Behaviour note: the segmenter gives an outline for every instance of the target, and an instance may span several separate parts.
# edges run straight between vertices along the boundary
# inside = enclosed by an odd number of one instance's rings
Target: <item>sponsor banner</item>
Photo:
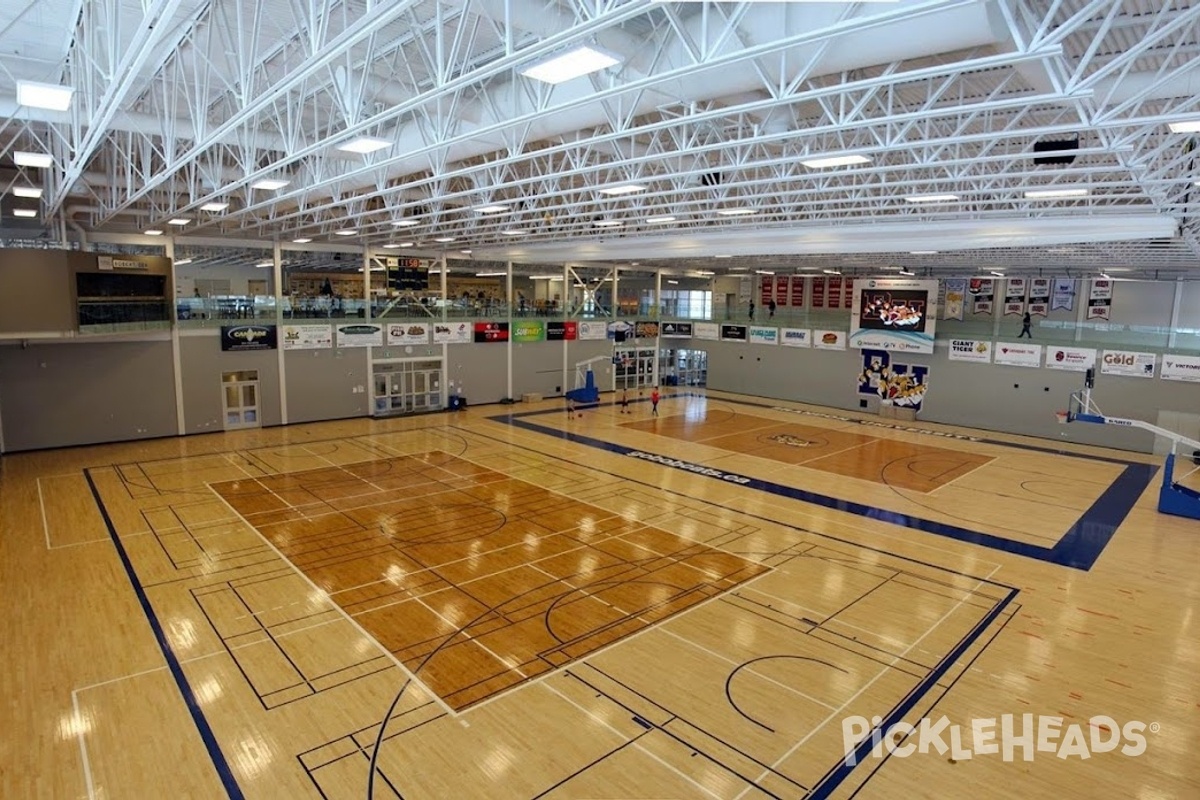
[[[277,350],[277,329],[275,325],[242,325],[240,326],[221,326],[221,351]]]
[[[790,306],[797,308],[802,308],[805,303],[805,278],[800,276],[792,276],[790,279]]]
[[[1006,284],[1005,297],[1003,315],[1021,315],[1025,313],[1028,285],[1025,278],[1008,278]]]
[[[1123,351],[1105,350],[1101,358],[1101,373],[1146,378],[1153,378],[1157,361],[1157,355],[1152,353]]]
[[[694,337],[698,339],[709,340],[720,340],[720,326],[716,323],[698,322],[694,324]]]
[[[327,349],[333,346],[332,326],[328,325],[282,325],[283,349],[291,350]]]
[[[426,344],[430,343],[431,325],[423,322],[412,322],[410,323],[391,323],[386,326],[387,341],[388,345],[405,345]]]
[[[812,336],[813,346],[818,349],[837,350],[847,350],[847,332],[842,331],[822,330],[813,330]]]
[[[1047,316],[1050,310],[1051,282],[1050,278],[1032,278],[1030,282],[1028,301],[1028,311],[1033,316]]]
[[[968,290],[972,298],[972,313],[976,315],[984,314],[991,315],[994,309],[994,283],[993,279],[971,278],[968,282]]]
[[[145,262],[136,260],[116,258],[112,256],[98,256],[98,268],[105,271],[117,269],[132,270],[147,270],[150,266]]]
[[[949,343],[949,360],[956,361],[964,361],[978,363],[991,363],[993,355],[993,345],[990,341],[951,339]]]
[[[358,324],[336,325],[336,344],[337,348],[376,347],[382,347],[384,343],[384,328],[380,325]]]
[[[824,276],[814,276],[812,279],[812,290],[811,307],[814,309],[820,309],[825,307],[827,281]]]
[[[1096,279],[1091,282],[1087,312],[1087,319],[1099,319],[1110,320],[1113,289],[1112,281],[1108,279]]]
[[[637,321],[635,325],[635,337],[639,339],[648,338],[657,338],[660,333],[660,327],[658,321]]]
[[[774,327],[756,326],[749,326],[749,341],[753,343],[762,344],[769,344],[774,345],[779,343],[779,329]]]
[[[1186,356],[1170,354],[1164,354],[1163,359],[1163,364],[1160,375],[1161,379],[1168,380],[1195,382],[1200,382],[1200,356]]]
[[[664,322],[661,327],[660,331],[660,335],[665,338],[691,338],[693,334],[693,324],[689,322]]]
[[[577,339],[578,330],[577,332],[578,323],[575,321],[546,321],[546,339],[549,341],[572,341]]]
[[[994,364],[1039,368],[1041,365],[1043,346],[1037,345],[1020,343],[996,342],[994,346]]]
[[[1046,352],[1045,366],[1050,369],[1082,372],[1094,367],[1096,363],[1097,353],[1096,349],[1067,347],[1048,346]]]
[[[1054,278],[1053,287],[1051,310],[1056,310],[1060,309],[1069,310],[1073,309],[1075,293],[1075,280],[1070,278]]]
[[[748,337],[748,326],[743,325],[725,324],[720,325],[720,340],[743,341],[747,341]]]
[[[761,276],[761,304],[765,306],[774,299],[774,289],[775,283],[772,276]]]
[[[608,337],[607,327],[606,323],[599,321],[579,321],[578,326],[578,338],[581,340],[602,340]]]
[[[476,343],[505,342],[509,340],[510,331],[508,322],[475,322],[473,329],[473,338]]]
[[[932,280],[892,279],[868,279],[857,281],[854,285],[858,288],[852,308],[852,319],[854,327],[849,336],[849,344],[857,348],[910,352],[933,353],[936,304],[937,281]]]
[[[472,342],[473,324],[466,322],[439,322],[433,324],[433,342],[440,344],[460,344]]]
[[[608,323],[606,327],[606,337],[616,342],[623,342],[633,337],[635,332],[635,326],[631,323],[621,320],[617,320]]]
[[[943,311],[943,319],[963,320],[966,301],[967,279],[948,279],[943,282],[945,293]]]
[[[836,309],[840,308],[843,288],[843,280],[842,276],[829,276],[827,282],[825,301],[825,308],[830,309]]]
[[[511,323],[511,337],[512,341],[525,343],[545,341],[545,327],[542,320],[521,320]]]
[[[789,276],[775,276],[775,289],[774,298],[777,305],[784,306],[789,304]],[[768,280],[768,276],[763,279]]]
[[[857,377],[857,391],[859,395],[877,395],[882,403],[898,408],[908,408],[920,412],[928,385],[929,367],[924,365],[911,365],[898,362],[894,353],[863,349],[861,369]]]
[[[811,347],[812,343],[811,329],[782,328],[780,331],[780,344],[788,346],[801,347]]]

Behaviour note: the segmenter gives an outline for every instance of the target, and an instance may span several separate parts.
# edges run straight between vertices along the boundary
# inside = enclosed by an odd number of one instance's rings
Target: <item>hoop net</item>
[[[1068,423],[1069,419],[1069,412],[1066,410],[1059,410],[1055,412],[1058,424],[1064,424]]]

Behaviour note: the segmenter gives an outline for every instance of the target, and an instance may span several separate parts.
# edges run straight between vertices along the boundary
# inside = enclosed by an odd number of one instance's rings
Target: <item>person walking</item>
[[[773,299],[768,302],[769,319],[774,319],[775,313],[777,307],[776,303]]]
[[[620,413],[625,414],[631,413],[628,408],[628,399],[627,390],[623,389],[620,401],[621,408]]]
[[[660,393],[658,388],[656,385],[652,391],[650,396],[652,407],[652,416],[658,416],[658,405],[660,398]]]
[[[755,303],[751,300],[749,304],[749,318],[752,322],[754,320],[755,308]]]
[[[1025,337],[1032,338],[1031,331],[1031,315],[1027,310],[1024,314],[1022,321],[1022,328],[1018,338]]]

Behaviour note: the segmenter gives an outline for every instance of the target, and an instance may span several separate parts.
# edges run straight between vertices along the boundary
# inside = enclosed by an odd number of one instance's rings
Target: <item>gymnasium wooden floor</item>
[[[384,421],[356,420],[7,456],[0,474],[0,578],[5,598],[0,798],[675,798],[1107,797],[1147,800],[1200,797],[1200,524],[1156,513],[1156,458],[927,424],[894,424],[849,413],[712,392],[665,396],[657,419],[638,401],[627,415],[606,404],[569,418],[556,402]],[[1056,717],[1091,736],[1113,734],[1092,717],[1146,724],[1144,754],[1056,755],[922,753],[879,757],[843,734],[843,721],[859,715],[879,726],[945,717],[971,737],[973,719]]]

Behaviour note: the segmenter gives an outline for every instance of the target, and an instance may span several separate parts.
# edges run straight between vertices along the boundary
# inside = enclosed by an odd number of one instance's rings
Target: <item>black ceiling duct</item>
[[[719,185],[722,181],[722,174],[719,172],[711,172],[701,175],[701,185],[710,187]]]
[[[1074,162],[1080,141],[1076,136],[1073,140],[1039,141],[1034,143],[1034,149],[1035,154],[1034,165],[1059,165],[1070,164]]]

